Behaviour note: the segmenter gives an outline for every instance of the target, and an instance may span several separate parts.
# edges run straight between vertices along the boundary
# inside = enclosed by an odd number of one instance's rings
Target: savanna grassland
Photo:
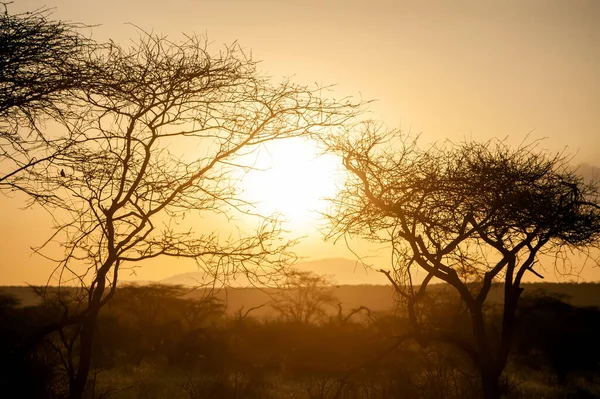
[[[97,324],[97,343],[94,348],[92,381],[86,393],[87,397],[141,398],[470,398],[480,397],[478,377],[465,356],[450,346],[435,344],[423,348],[413,341],[400,342],[398,337],[410,327],[389,286],[313,286],[308,290],[302,285],[286,291],[241,288],[211,292],[179,286],[147,285],[121,287]],[[519,328],[508,366],[501,380],[505,397],[518,398],[537,397],[541,398],[594,397],[599,394],[598,375],[600,348],[596,338],[600,332],[600,286],[596,284],[529,284],[519,308]],[[27,357],[16,363],[10,356],[3,356],[2,390],[9,397],[62,397],[69,388],[66,370],[71,365],[70,338],[77,332],[65,327],[58,335],[45,337]],[[56,301],[50,288],[45,292],[27,287],[3,287],[0,306],[2,344],[4,353],[13,353],[23,342],[23,338],[40,327],[59,320],[66,307],[77,307],[77,294],[73,291],[70,303]],[[421,312],[429,323],[460,331],[465,322],[460,303],[445,286],[435,286]],[[498,317],[494,302],[502,300],[499,291],[487,310],[489,319]]]

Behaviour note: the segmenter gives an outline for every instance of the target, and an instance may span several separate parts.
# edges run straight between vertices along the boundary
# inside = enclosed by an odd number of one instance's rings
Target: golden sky
[[[121,1],[47,0],[20,0],[9,6],[12,13],[46,6],[56,8],[53,18],[98,25],[90,30],[97,40],[113,39],[123,43],[136,35],[136,29],[127,23],[175,37],[181,32],[206,33],[215,46],[237,40],[261,63],[261,70],[275,77],[293,75],[299,83],[339,84],[331,95],[338,97],[350,95],[379,100],[371,106],[371,116],[390,125],[421,134],[423,143],[447,139],[458,141],[463,139],[486,140],[493,137],[508,137],[508,142],[518,144],[529,134],[530,139],[546,138],[541,145],[546,149],[574,154],[573,162],[600,166],[600,2],[571,0],[509,1],[432,1],[224,0]],[[0,284],[44,283],[51,269],[49,264],[31,253],[30,246],[39,245],[48,233],[49,217],[38,212],[17,210],[23,205],[21,198],[0,199]],[[302,233],[312,236],[301,247],[302,255],[309,257],[350,256],[343,248],[322,244],[314,230],[304,227]],[[137,270],[141,279],[160,279],[188,269],[183,265],[166,268],[160,262]],[[582,276],[587,279],[600,279],[600,270],[588,268]],[[384,265],[386,257],[376,260]]]

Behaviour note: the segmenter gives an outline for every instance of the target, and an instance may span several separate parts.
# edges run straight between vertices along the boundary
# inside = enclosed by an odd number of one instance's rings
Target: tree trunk
[[[480,373],[482,386],[483,396],[486,399],[500,399],[500,394],[499,379],[502,369],[498,367],[498,363],[494,354],[494,349],[489,343],[489,339],[485,327],[485,320],[481,304],[471,306],[470,313],[473,333],[479,354],[479,360],[477,363]]]
[[[500,399],[499,375],[491,370],[481,370],[481,377],[483,392],[483,397],[486,399]]]
[[[102,306],[102,298],[104,293],[106,281],[105,278],[106,273],[105,271],[97,276],[97,285],[91,295],[91,300],[88,306],[89,312],[83,321],[79,341],[80,339],[79,361],[75,378],[70,386],[69,393],[69,399],[81,399],[84,394],[91,366],[93,347],[93,343],[96,327],[96,323],[100,309]]]
[[[91,311],[83,323],[80,338],[80,346],[79,361],[75,378],[72,383],[69,390],[69,399],[81,399],[84,393],[91,365],[93,341],[98,310],[94,311]]]

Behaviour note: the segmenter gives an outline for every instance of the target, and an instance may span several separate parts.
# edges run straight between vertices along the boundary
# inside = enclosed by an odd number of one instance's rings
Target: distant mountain
[[[586,163],[584,163],[577,166],[576,171],[577,174],[584,178],[585,183],[600,182],[600,168]]]
[[[376,285],[387,284],[388,282],[385,276],[357,260],[352,260],[344,258],[327,258],[323,259],[306,261],[297,263],[295,267],[304,271],[310,271],[320,275],[331,276],[335,283],[339,285],[368,285],[366,284]]]
[[[158,283],[165,284],[170,284],[177,285],[175,284],[190,285],[194,286],[197,285],[202,285],[202,282],[206,279],[206,274],[200,270],[196,272],[190,272],[178,274],[169,277],[158,281]]]
[[[325,258],[327,259],[312,260],[299,262],[293,266],[301,271],[310,271],[320,275],[330,276],[334,283],[338,285],[366,285],[364,284],[378,285],[387,283],[385,276],[373,270],[368,269],[366,265],[358,261],[342,258]],[[206,274],[201,271],[196,272],[191,272],[174,275],[159,281],[159,283],[167,284],[200,285],[206,280]],[[235,287],[242,287],[250,285],[246,278],[241,277],[233,281],[228,282],[228,285]]]

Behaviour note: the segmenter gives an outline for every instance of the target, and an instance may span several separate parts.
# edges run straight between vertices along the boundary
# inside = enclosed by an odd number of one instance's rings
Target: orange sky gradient
[[[112,39],[123,44],[137,36],[135,25],[145,30],[163,33],[175,38],[182,32],[194,32],[207,35],[215,50],[236,40],[257,60],[261,60],[260,69],[276,79],[292,75],[298,83],[338,84],[330,94],[337,99],[349,95],[374,101],[368,116],[383,121],[389,126],[421,134],[421,145],[447,139],[458,141],[466,139],[482,141],[498,137],[518,146],[526,137],[530,140],[545,138],[540,147],[553,152],[564,151],[573,155],[573,164],[600,165],[600,2],[571,0],[509,1],[493,2],[471,1],[342,1],[222,0],[122,1],[29,0],[12,3],[9,8],[13,14],[46,6],[56,8],[52,18],[98,25],[88,30],[97,41]],[[35,210],[22,210],[23,198],[0,198],[0,285],[45,284],[52,267],[51,263],[32,253],[30,247],[40,245],[50,233],[50,217]],[[297,234],[309,236],[297,249],[306,258],[353,257],[345,247],[322,242],[312,222],[298,228]],[[137,277],[144,280],[157,280],[194,269],[191,263],[157,260],[137,270]],[[587,267],[581,275],[585,281],[600,280],[600,268]],[[374,256],[368,260],[383,268],[388,258],[385,252],[376,253],[364,250]],[[546,280],[555,281],[556,277],[547,272]],[[123,273],[124,280],[134,278]]]

